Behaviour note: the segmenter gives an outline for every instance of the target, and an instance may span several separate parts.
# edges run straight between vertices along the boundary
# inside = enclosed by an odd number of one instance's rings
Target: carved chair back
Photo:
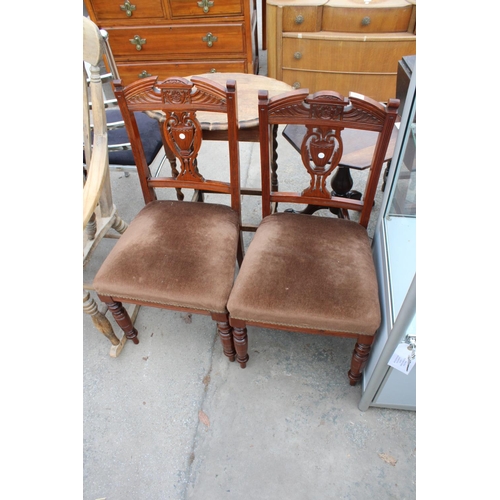
[[[158,82],[157,77],[149,77],[123,87],[120,80],[113,81],[113,86],[126,126],[130,139],[144,198],[147,204],[157,199],[155,188],[176,188],[179,200],[183,198],[180,188],[194,189],[195,193],[212,192],[230,195],[231,207],[240,215],[240,188],[237,103],[236,84],[234,80],[228,81],[226,87],[202,77],[193,77],[189,79],[174,77]],[[206,112],[223,113],[227,114],[228,131],[229,181],[224,181],[207,179],[202,175],[198,159],[203,137],[202,127],[196,115],[201,111]],[[143,147],[134,112],[146,112],[160,121],[164,144],[177,159],[179,166],[179,171],[169,177],[154,177],[151,173],[145,159]]]
[[[259,91],[259,112],[261,152],[263,217],[269,215],[276,203],[294,203],[340,209],[344,214],[349,210],[360,212],[359,223],[366,228],[368,224],[380,175],[393,128],[396,120],[399,101],[392,98],[386,106],[368,97],[353,93],[347,98],[334,91],[321,91],[311,95],[305,89],[291,92],[269,99],[267,91]],[[327,180],[335,171],[342,157],[343,148],[342,133],[344,129],[368,130],[379,133],[362,199],[358,200],[332,196],[327,187]],[[273,127],[284,124],[301,124],[306,126],[301,146],[301,156],[302,162],[310,177],[310,183],[300,192],[281,192],[271,190],[271,169],[273,150]]]

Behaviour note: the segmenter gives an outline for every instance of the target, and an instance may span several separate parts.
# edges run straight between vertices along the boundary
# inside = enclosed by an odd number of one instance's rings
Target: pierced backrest
[[[83,16],[83,128],[85,156],[91,160],[87,162],[87,175],[83,190],[83,227],[85,228],[99,201],[104,188],[109,184],[108,153],[107,124],[99,64],[102,60],[104,49],[104,42],[97,26],[87,18]],[[106,206],[107,199],[102,199],[101,202],[103,210],[111,210],[111,203]],[[92,131],[89,107],[89,102],[92,102],[92,113],[93,133]],[[88,81],[85,63],[90,66],[90,78]]]
[[[397,115],[399,100],[391,99],[386,106],[368,97],[353,93],[347,98],[333,91],[321,91],[309,96],[308,89],[289,92],[269,99],[267,91],[259,91],[259,114],[261,153],[263,218],[271,213],[271,203],[294,203],[360,211],[360,224],[367,228],[371,212],[379,178]],[[342,157],[343,149],[342,132],[345,128],[378,132],[378,136],[362,200],[349,199],[330,195],[326,181],[334,172]],[[286,192],[272,192],[271,187],[271,166],[273,151],[272,143],[273,139],[272,128],[281,124],[300,124],[306,127],[301,146],[301,160],[310,177],[310,183],[300,193]]]
[[[120,80],[114,81],[113,86],[126,126],[131,143],[145,201],[147,203],[156,199],[155,188],[188,188],[201,191],[230,194],[232,208],[240,214],[240,193],[238,129],[236,82],[232,80],[227,81],[227,89],[217,83],[201,77],[193,77],[189,80],[181,77],[172,77],[160,82],[155,76],[134,82],[126,87],[122,86]],[[227,114],[230,181],[226,182],[205,179],[200,172],[200,167],[197,160],[202,141],[203,134],[201,125],[197,118],[197,112],[212,112]],[[180,163],[178,176],[173,177],[153,177],[145,160],[144,150],[134,113],[139,111],[148,112],[159,117],[164,141]],[[214,158],[214,162],[221,161]]]

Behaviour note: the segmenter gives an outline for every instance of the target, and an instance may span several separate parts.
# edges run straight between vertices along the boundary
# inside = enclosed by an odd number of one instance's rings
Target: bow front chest
[[[357,92],[383,102],[396,96],[398,62],[402,57],[416,54],[416,0],[267,0],[267,26],[268,76],[281,80],[297,88],[307,88],[312,92],[328,89],[348,95],[349,91]]]

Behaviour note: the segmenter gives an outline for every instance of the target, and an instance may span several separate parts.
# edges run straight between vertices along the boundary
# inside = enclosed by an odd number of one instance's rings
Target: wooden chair
[[[390,100],[387,107],[367,97],[353,94],[347,99],[335,92],[325,91],[310,95],[305,88],[269,99],[266,91],[259,92],[259,116],[261,132],[262,198],[263,219],[249,247],[227,304],[239,362],[248,360],[247,325],[308,333],[355,338],[356,343],[348,376],[352,386],[359,380],[381,319],[377,283],[369,238],[366,230],[372,209],[378,180],[397,114],[399,100]],[[327,178],[333,173],[342,157],[342,133],[344,129],[369,130],[377,132],[378,137],[363,198],[358,200],[332,196],[327,187]],[[279,124],[306,124],[301,147],[302,162],[307,172],[302,192],[275,192],[271,189],[272,131]],[[327,211],[325,216],[288,212],[272,213],[271,206],[284,204],[314,206],[338,209],[339,218]],[[349,211],[359,211],[359,221],[349,220]],[[287,183],[281,170],[280,189]]]
[[[87,265],[95,249],[103,237],[107,236],[110,229],[116,230],[118,236],[127,229],[127,225],[118,214],[112,199],[109,171],[108,156],[108,140],[105,108],[100,70],[104,49],[104,42],[97,26],[87,18],[83,17],[83,126],[84,136],[83,140],[86,158],[91,158],[84,170],[83,201],[83,267]],[[125,335],[120,340],[115,334],[111,324],[90,293],[94,288],[91,284],[84,284],[83,297],[83,311],[90,315],[96,328],[108,338],[112,344],[110,356],[118,356],[126,340]],[[85,62],[90,69],[90,80],[88,77]],[[92,102],[92,112],[90,112],[89,102]]]
[[[134,343],[138,343],[137,332],[123,307],[123,302],[174,310],[210,315],[216,323],[225,354],[232,362],[236,358],[226,304],[233,283],[237,260],[242,261],[243,251],[240,227],[241,221],[236,81],[227,81],[227,88],[204,78],[170,78],[159,83],[156,76],[136,81],[124,88],[119,80],[112,83],[128,132],[146,205],[135,218],[103,263],[94,280],[94,286],[101,300],[107,304],[117,322]],[[228,133],[229,181],[205,180],[197,157],[202,144],[202,128],[195,115],[200,110],[227,114]],[[153,111],[163,113],[166,118],[162,125],[164,139],[181,164],[178,176],[154,178],[145,160],[143,147],[135,116],[139,112]],[[161,188],[194,189],[193,202],[157,198],[156,190]],[[202,202],[202,192],[222,193],[230,197],[229,205]],[[212,163],[217,166],[223,163],[222,159],[212,158]]]

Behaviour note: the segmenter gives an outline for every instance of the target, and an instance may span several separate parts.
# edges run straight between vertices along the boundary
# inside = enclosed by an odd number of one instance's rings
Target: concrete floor
[[[114,500],[216,500],[230,498],[250,500],[383,499],[412,499],[416,497],[416,412],[370,407],[365,413],[358,409],[362,388],[350,386],[346,375],[355,341],[254,328],[248,328],[250,361],[244,371],[223,355],[213,321],[208,317],[142,307],[136,321],[140,342],[137,346],[128,341],[118,359],[109,356],[109,341],[94,328],[89,316],[83,315],[84,414],[83,498]],[[129,222],[144,204],[137,175],[114,171],[111,175],[115,205],[122,217]],[[259,186],[259,144],[243,143],[241,147],[242,185]],[[280,179],[296,181],[292,171],[297,154],[279,133],[278,159]],[[105,239],[84,272],[85,280],[90,280],[116,239]],[[259,221],[260,207],[257,197],[246,197],[243,204],[245,221],[255,223]],[[206,165],[209,159],[225,157],[226,145],[219,142],[209,142],[199,164]],[[252,239],[250,233],[245,235],[246,245]]]

